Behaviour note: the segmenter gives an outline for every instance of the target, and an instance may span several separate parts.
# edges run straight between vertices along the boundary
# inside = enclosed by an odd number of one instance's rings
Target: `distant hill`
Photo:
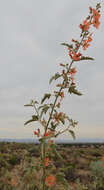
[[[75,140],[63,139],[55,139],[55,142],[59,144],[69,144],[84,143],[82,144],[89,143],[104,143],[104,139],[98,138],[91,138],[93,139],[89,138],[79,138]],[[20,143],[18,142],[23,143],[33,143],[37,144],[40,142],[38,140],[34,138],[35,139],[30,139],[26,138],[22,139],[14,139],[4,138],[0,138],[0,142],[16,142]]]

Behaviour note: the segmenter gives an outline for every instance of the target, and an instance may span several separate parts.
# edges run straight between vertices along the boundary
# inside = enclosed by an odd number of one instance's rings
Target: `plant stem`
[[[45,180],[46,174],[45,161],[45,140],[44,138],[43,145],[43,150],[42,148],[43,154],[43,158],[42,163],[43,161],[43,190],[45,190]]]
[[[54,109],[55,106],[60,93],[63,88],[64,87],[60,87],[59,91],[54,101],[54,103],[51,111],[50,116],[47,123],[46,130],[46,132],[49,125],[51,119]],[[67,73],[68,73],[72,65],[72,63],[75,61],[72,60],[69,66]],[[64,84],[65,80],[64,78],[62,86]]]
[[[51,119],[54,109],[55,106],[60,93],[63,88],[64,87],[60,87],[59,91],[54,101],[54,103],[51,111],[50,116],[48,120],[47,125],[45,131],[46,132],[48,127],[51,120]],[[83,41],[85,36],[83,35],[81,40],[79,44],[79,46],[76,52],[77,52],[82,44]],[[72,64],[73,64],[74,60],[72,60],[67,71],[67,74],[71,68]],[[65,80],[64,78],[62,85],[64,84]]]
[[[65,80],[64,78],[62,85],[59,90],[58,93],[55,98],[52,108],[48,121],[45,129],[45,133],[47,131],[49,124],[51,120],[54,109],[56,105],[56,103],[61,91],[62,91]],[[45,144],[45,138],[43,141],[43,148],[42,149],[43,153],[42,151],[43,156],[43,160],[42,158],[43,164],[43,190],[45,190],[45,183],[46,174],[45,161],[45,157],[46,157],[45,153],[46,155],[45,146],[46,142]],[[67,75],[69,71],[70,70],[72,65],[74,61],[73,59],[70,64],[68,69],[67,70]],[[80,44],[79,48],[80,47],[84,38],[84,35],[81,40]],[[68,130],[68,128],[66,129],[59,133],[61,134],[66,131]],[[77,52],[79,49],[78,47]]]

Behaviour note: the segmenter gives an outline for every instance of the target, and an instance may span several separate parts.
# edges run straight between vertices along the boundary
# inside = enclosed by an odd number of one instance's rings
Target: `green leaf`
[[[62,182],[60,183],[63,184],[66,190],[70,190],[69,184],[68,183],[66,179],[65,180],[65,176],[64,173],[60,172],[61,173],[56,174],[55,178],[56,176],[56,182],[60,182],[58,183]]]
[[[71,94],[73,93],[74,94],[81,96],[83,94],[81,93],[77,90],[75,85],[71,85],[69,88],[68,92]]]
[[[26,121],[24,124],[24,125],[28,125],[26,124],[36,121],[38,121],[38,116],[37,115],[33,115],[31,120]]]
[[[70,125],[74,127],[79,123],[76,121],[71,120],[73,119],[69,119]]]
[[[36,115],[32,115],[32,119],[35,121],[39,120],[38,119],[38,116]]]
[[[40,119],[42,117],[43,113],[45,113],[45,115],[50,107],[46,104],[45,104],[42,109],[40,116]]]
[[[95,59],[91,57],[87,57],[83,56],[79,59],[82,60],[93,60]]]
[[[26,124],[33,122],[35,120],[33,119],[29,120],[28,121],[24,123],[24,125],[28,125]]]
[[[96,8],[97,9],[101,8],[101,7],[100,3],[97,3]]]
[[[75,135],[74,131],[70,130],[68,130],[71,135],[72,135],[73,139],[77,138],[75,136]]]
[[[73,126],[74,128],[78,123],[79,122],[72,120],[74,119],[70,119],[67,115],[66,119],[69,121],[69,125]]]
[[[33,107],[35,104],[39,104],[37,103],[39,102],[31,100],[29,104],[28,104],[23,105],[28,107],[31,106]]]
[[[69,48],[73,48],[73,45],[72,44],[70,45],[66,43],[61,43],[61,45],[63,45]]]
[[[57,80],[58,78],[62,76],[63,75],[61,75],[57,72],[54,76],[53,75],[49,81],[49,83],[50,85],[53,80]]]
[[[51,94],[46,94],[48,93],[44,94],[44,96],[41,101],[41,105],[45,100],[50,98]]]
[[[33,105],[31,104],[25,104],[24,106],[30,107],[29,106],[33,107]]]

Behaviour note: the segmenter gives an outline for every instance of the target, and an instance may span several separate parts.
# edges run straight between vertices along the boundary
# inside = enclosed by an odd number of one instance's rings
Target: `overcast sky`
[[[61,62],[69,62],[68,53],[63,46],[60,45],[61,42],[66,42],[70,43],[72,38],[79,39],[80,30],[78,25],[87,17],[89,10],[89,6],[96,7],[97,0],[43,0],[4,0],[0,2],[0,80],[0,138],[33,138],[33,132],[35,124],[24,126],[24,122],[29,119],[33,113],[33,109],[24,107],[24,104],[29,103],[30,99],[36,99],[40,100],[42,98],[42,94],[49,91],[53,86],[49,87],[49,80],[52,75],[60,69],[59,64]],[[66,96],[62,106],[64,111],[72,118],[79,122],[76,130],[76,137],[97,138],[104,138],[104,5],[102,5],[102,11],[101,24],[98,30],[94,30],[93,40],[88,50],[84,53],[89,56],[94,57],[95,61],[87,61],[75,63],[78,71],[76,77],[77,84],[79,89],[84,95],[80,97],[74,95],[70,96]],[[63,137],[71,139],[70,135],[67,134]]]

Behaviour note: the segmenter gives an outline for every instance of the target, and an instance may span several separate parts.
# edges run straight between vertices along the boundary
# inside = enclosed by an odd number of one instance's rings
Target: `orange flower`
[[[76,53],[74,50],[73,53],[72,59],[75,61],[79,61],[82,54],[80,53]]]
[[[69,55],[72,59],[72,53],[71,48],[68,48],[69,52]]]
[[[79,53],[75,53],[77,52],[71,50],[71,48],[68,48],[69,52],[69,55],[71,58],[72,59],[75,61],[79,61],[80,60],[80,56],[83,54]]]
[[[99,27],[100,23],[99,19],[95,18],[93,20],[93,25],[97,30]]]
[[[84,31],[88,31],[90,27],[91,23],[91,22],[86,19],[86,20],[83,21],[83,24],[80,24],[79,28],[80,26],[80,30],[81,29]]]
[[[98,30],[98,28],[100,24],[100,23],[99,19],[101,15],[99,14],[101,13],[97,12],[99,11],[93,8],[92,10],[93,14],[93,26],[97,28]]]
[[[52,174],[50,175],[47,177],[46,177],[45,181],[46,185],[50,187],[54,185],[55,184],[55,180],[56,180],[54,176]]]
[[[71,85],[75,85],[74,78],[75,77],[71,77],[71,81],[72,81]]]
[[[44,133],[45,138],[46,137],[54,133],[50,130]]]
[[[46,158],[45,159],[45,166],[47,167],[51,161],[50,161],[48,157]]]
[[[74,68],[70,69],[69,73],[72,75],[76,73],[77,72],[76,67],[72,67]]]
[[[72,70],[71,68],[69,72],[71,76],[71,85],[75,85],[74,80],[74,76],[77,71],[75,66],[74,68],[73,66]]]
[[[91,38],[92,34],[92,33],[88,36],[88,40],[86,41],[91,42],[92,40],[92,36]]]
[[[83,50],[85,50],[91,45],[88,43],[92,41],[92,36],[91,38],[92,34],[91,32],[90,35],[89,34],[88,39],[84,40],[83,41]]]
[[[11,185],[13,186],[17,186],[18,182],[17,183],[17,178],[18,177],[14,176],[13,177],[11,180]]]
[[[64,98],[64,92],[63,91],[61,92],[60,93],[61,98]]]
[[[40,137],[40,129],[37,130],[39,131],[34,131],[34,135],[38,135],[36,136]]]
[[[88,31],[90,27],[91,23],[88,21],[86,20],[88,19],[84,20],[83,24],[84,28],[84,30]]]
[[[101,13],[97,12],[99,11],[93,8],[92,10],[94,19],[99,19],[101,15],[99,14]]]
[[[88,40],[84,40],[83,43],[83,50],[86,50],[90,45],[88,42]]]

